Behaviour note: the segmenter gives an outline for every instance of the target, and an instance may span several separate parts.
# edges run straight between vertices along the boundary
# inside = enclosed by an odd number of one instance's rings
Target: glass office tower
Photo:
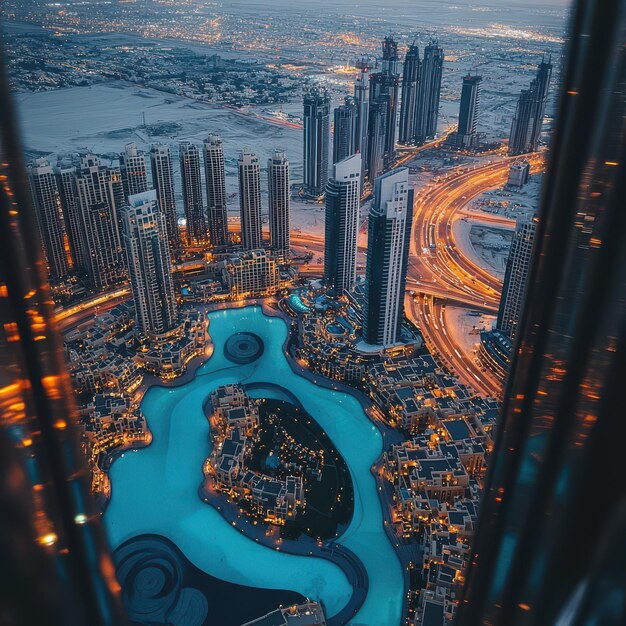
[[[498,437],[485,492],[464,594],[455,624],[459,626],[563,625],[626,624],[626,569],[623,556],[626,552],[626,490],[623,479],[623,447],[626,437],[622,392],[626,375],[626,140],[626,3],[622,0],[581,1],[573,14],[569,58],[562,77],[562,95],[538,225],[527,298],[520,324]]]

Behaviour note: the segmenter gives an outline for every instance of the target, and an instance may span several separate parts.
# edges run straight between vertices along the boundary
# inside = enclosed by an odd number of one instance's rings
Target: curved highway
[[[411,297],[407,312],[422,331],[428,347],[464,383],[484,395],[500,395],[501,386],[491,373],[482,370],[476,363],[472,355],[456,342],[447,330],[444,312],[446,302],[474,310],[496,313],[503,281],[466,256],[454,241],[453,222],[463,216],[465,207],[474,199],[487,191],[503,186],[506,182],[510,166],[516,158],[507,158],[485,165],[468,168],[430,183],[418,193],[415,200],[410,263],[406,286],[415,296]],[[512,221],[502,217],[486,215],[484,221],[481,216],[472,214],[472,218],[502,226],[513,226]],[[532,172],[542,171],[543,155],[536,153],[528,156]]]

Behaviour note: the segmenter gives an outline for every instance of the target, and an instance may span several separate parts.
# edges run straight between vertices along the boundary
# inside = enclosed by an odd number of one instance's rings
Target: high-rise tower
[[[400,341],[404,306],[404,302],[413,210],[413,190],[410,185],[407,167],[380,176],[375,182],[374,201],[370,211],[368,226],[368,244],[366,274],[366,297],[364,311],[363,337],[366,342],[373,345],[389,346]]]
[[[334,113],[333,155],[333,163],[338,162],[358,152],[356,147],[358,128],[358,109],[354,98],[350,97],[345,97],[345,104],[335,108]]]
[[[183,189],[183,197],[186,221],[186,232],[188,245],[206,244],[208,233],[206,215],[204,207],[201,176],[200,152],[198,146],[189,142],[182,142],[179,147],[180,166]]]
[[[31,165],[29,169],[29,176],[36,213],[43,246],[49,270],[50,276],[54,278],[65,278],[69,272],[69,266],[67,254],[65,248],[65,227],[61,204],[61,200],[53,170],[48,161],[44,159],[40,159]]]
[[[83,243],[81,247],[85,256],[83,261],[92,289],[99,291],[117,283],[125,277],[125,262],[120,235],[120,208],[122,203],[123,191],[119,169],[106,167],[100,164],[99,158],[89,154],[83,156],[75,179],[80,206]]]
[[[125,150],[119,156],[120,167],[125,199],[132,195],[145,192],[148,188],[148,184],[146,166],[146,158],[144,153],[138,150],[136,144],[130,143],[125,146]]]
[[[260,164],[258,156],[245,149],[241,154],[238,163],[240,206],[241,234],[242,243],[245,250],[252,250],[261,248],[262,244],[261,193],[260,186]]]
[[[395,148],[400,76],[399,71],[399,59],[397,49],[397,43],[390,37],[386,37],[382,44],[383,52],[381,71],[370,75],[370,116],[371,114],[372,103],[378,102],[378,106],[385,106],[384,135],[384,160],[387,165],[395,155]],[[371,173],[369,178],[373,179]]]
[[[624,204],[626,189],[626,67],[625,61],[626,5],[625,0],[584,0],[573,3],[567,47],[569,58],[562,71],[562,88],[540,208],[526,299],[519,324],[505,396],[465,578],[465,588],[457,608],[455,626],[490,626],[620,625],[626,622],[624,605],[626,534],[626,490],[623,483],[623,446],[626,435],[623,400],[626,375],[626,227]],[[596,506],[589,507],[591,493]]]
[[[512,339],[516,337],[520,316],[526,293],[530,263],[537,225],[537,218],[526,216],[518,219],[508,258],[497,321],[497,329],[506,334]]]
[[[165,217],[169,246],[172,253],[180,248],[181,244],[180,230],[178,226],[177,205],[176,206],[173,165],[170,148],[164,144],[152,145],[150,153],[153,186],[157,193],[158,204]]]
[[[363,69],[355,80],[354,89],[354,97],[357,109],[357,127],[355,141],[355,152],[361,153],[362,162],[361,183],[362,185],[367,171],[368,155],[369,111],[370,90],[369,77],[367,69]]]
[[[64,217],[64,222],[75,272],[83,275],[87,273],[87,268],[85,264],[86,253],[84,249],[85,242],[83,222],[76,181],[76,167],[69,162],[59,162],[54,169]]]
[[[399,143],[406,145],[411,144],[415,142],[415,129],[417,98],[417,93],[419,85],[421,64],[419,52],[419,48],[416,44],[412,44],[409,48],[405,57],[402,79],[402,97],[400,109],[399,136]]]
[[[323,193],[328,177],[328,169],[330,138],[330,97],[326,91],[319,89],[312,89],[304,95],[304,114],[303,121],[304,125],[303,164],[303,183],[306,193],[317,197]]]
[[[512,124],[509,143],[509,154],[518,155],[536,151],[539,146],[552,73],[552,63],[543,59],[538,67],[536,75],[527,90],[522,90],[517,104],[516,111]]]
[[[356,263],[359,222],[361,156],[356,154],[334,165],[332,177],[328,182],[326,190],[324,280],[324,282],[330,291],[340,297],[345,290],[352,288],[356,279]]]
[[[437,42],[432,42],[424,48],[423,60],[417,94],[415,116],[415,142],[420,144],[435,136],[437,130],[444,57],[444,52]]]
[[[223,143],[217,135],[210,134],[204,142],[203,148],[206,186],[207,194],[208,222],[210,241],[213,246],[223,246],[229,243],[227,212],[224,155]]]
[[[131,195],[128,200],[128,205],[122,208],[123,239],[135,309],[138,331],[143,335],[161,335],[172,329],[176,322],[177,309],[172,278],[171,258],[168,240],[165,216],[158,206],[156,190],[151,190],[140,194]]]
[[[287,259],[290,251],[290,188],[289,163],[284,152],[276,149],[267,162],[269,209],[270,245],[280,259]]]
[[[456,146],[460,148],[471,149],[476,148],[478,144],[477,128],[480,109],[480,101],[482,76],[472,76],[468,74],[463,79],[459,115],[458,129],[455,135],[455,140]]]
[[[369,113],[368,120],[369,124],[368,135],[368,162],[367,167],[368,177],[371,182],[384,172],[385,144],[385,140],[387,124],[388,104],[388,96],[384,95],[380,95],[374,100],[370,101]]]
[[[531,121],[534,107],[534,96],[533,87],[521,91],[512,123],[508,150],[510,155],[520,155],[531,151],[530,138]]]

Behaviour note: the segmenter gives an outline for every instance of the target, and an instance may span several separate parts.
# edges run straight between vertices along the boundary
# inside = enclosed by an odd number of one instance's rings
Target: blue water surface
[[[350,622],[353,626],[394,626],[400,623],[403,589],[403,577],[400,563],[384,531],[382,513],[370,467],[381,453],[382,437],[364,413],[358,401],[350,395],[320,387],[292,371],[282,351],[288,328],[283,320],[265,316],[258,306],[218,311],[209,314],[210,333],[216,348],[209,361],[199,369],[193,381],[176,388],[153,387],[144,397],[142,407],[153,435],[153,443],[145,449],[127,453],[111,467],[112,497],[104,517],[109,540],[113,548],[135,535],[155,532],[172,540],[196,566],[210,575],[235,583],[264,588],[288,589],[322,602],[329,616],[336,614],[349,600],[352,590],[340,567],[318,557],[296,556],[276,551],[250,540],[223,519],[220,513],[199,499],[198,488],[203,478],[202,465],[210,450],[209,425],[201,407],[217,386],[235,382],[279,385],[288,389],[327,432],[349,467],[354,485],[354,517],[348,529],[338,541],[354,552],[363,562],[369,576],[369,592],[361,609]],[[256,362],[246,365],[232,365],[223,355],[224,342],[234,332],[253,331],[265,341],[265,352]]]

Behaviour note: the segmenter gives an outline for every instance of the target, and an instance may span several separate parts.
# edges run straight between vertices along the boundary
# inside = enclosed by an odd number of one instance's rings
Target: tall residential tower
[[[405,57],[402,81],[402,97],[400,111],[399,134],[399,143],[405,145],[409,145],[415,142],[415,128],[417,101],[417,92],[419,87],[421,63],[419,52],[419,48],[416,44],[412,44],[409,48]]]
[[[142,193],[148,190],[148,184],[145,154],[137,149],[136,144],[130,143],[125,146],[125,150],[119,155],[120,169],[124,191],[125,200],[131,195]]]
[[[319,89],[312,89],[304,95],[304,104],[303,131],[304,135],[303,154],[303,184],[306,193],[312,196],[318,196],[324,193],[324,189],[328,178],[328,174],[330,139],[330,96],[326,91]]]
[[[368,226],[368,244],[366,274],[366,295],[364,313],[363,335],[366,343],[387,347],[400,341],[404,306],[404,300],[410,243],[414,192],[409,183],[408,168],[402,168],[379,177],[375,182],[374,199],[370,212]]]
[[[170,149],[166,144],[158,144],[151,147],[150,154],[153,187],[156,191],[159,208],[164,213],[170,250],[171,253],[179,249],[181,245],[180,231],[178,225],[177,208],[175,196],[173,165]]]
[[[201,175],[200,152],[198,146],[188,142],[182,142],[179,147],[179,153],[181,176],[183,188],[183,198],[186,221],[187,245],[197,245],[206,243],[208,231],[203,199]]]
[[[137,322],[137,329],[143,335],[162,335],[175,326],[177,309],[172,278],[172,270],[165,216],[159,209],[155,189],[139,194],[131,195],[128,200],[128,205],[122,208],[123,238]]]
[[[224,154],[222,141],[218,136],[211,134],[204,142],[203,146],[206,188],[207,196],[208,224],[210,241],[213,246],[222,246],[227,245],[229,241],[227,215]]]
[[[290,249],[290,186],[289,163],[284,152],[276,149],[267,162],[269,209],[270,244],[279,259],[284,260],[288,258]]]
[[[260,164],[258,156],[247,150],[243,150],[238,161],[240,207],[241,237],[244,250],[253,250],[261,248],[262,244],[261,192],[260,183]]]
[[[332,177],[328,182],[326,190],[324,280],[324,282],[331,293],[341,297],[344,291],[352,288],[356,279],[356,264],[359,223],[360,191],[361,156],[356,154],[334,165]]]
[[[61,203],[61,199],[53,170],[48,161],[44,159],[39,159],[29,169],[29,176],[37,219],[44,251],[48,266],[50,276],[54,278],[64,278],[69,274],[69,268],[68,258],[65,248],[65,226]]]
[[[437,42],[432,42],[424,48],[424,52],[416,100],[415,119],[415,142],[420,144],[435,136],[437,130],[444,57],[444,52]]]

